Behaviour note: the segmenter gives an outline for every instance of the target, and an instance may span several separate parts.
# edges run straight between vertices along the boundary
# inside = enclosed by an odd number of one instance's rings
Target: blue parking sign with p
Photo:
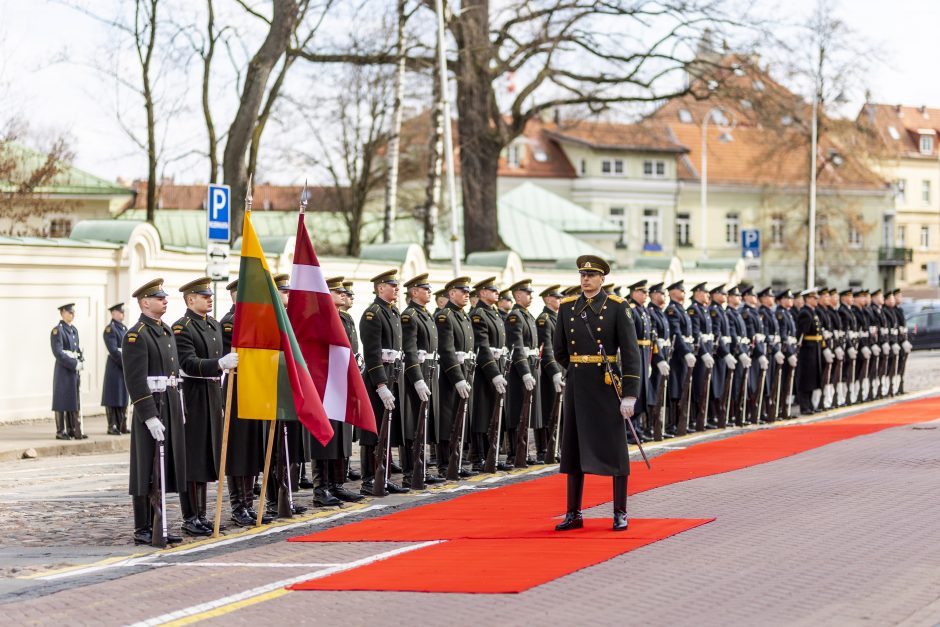
[[[760,229],[742,229],[741,236],[742,257],[751,258],[759,258],[761,253],[760,238]]]
[[[207,211],[208,241],[226,242],[230,241],[230,201],[231,195],[229,185],[208,185]]]

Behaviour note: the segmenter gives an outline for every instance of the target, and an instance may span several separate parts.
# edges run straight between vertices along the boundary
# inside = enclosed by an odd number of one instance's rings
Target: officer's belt
[[[181,380],[181,379],[175,376],[148,376],[147,379],[148,388],[151,393],[164,392],[167,387],[177,387]]]
[[[221,376],[215,376],[211,377],[190,375],[184,372],[185,371],[180,371],[180,378],[197,379],[219,381],[221,380]]]
[[[728,343],[731,341],[731,337],[729,336],[720,336],[720,341],[727,343]]]
[[[382,357],[381,357],[383,364],[387,364],[392,363],[402,358],[403,353],[400,351],[392,349],[382,349]]]
[[[786,344],[790,345],[794,345],[797,344],[797,338],[793,336],[788,336],[786,339]]]
[[[455,351],[455,355],[457,359],[458,363],[463,364],[468,358],[472,354],[462,351]]]
[[[815,342],[819,342],[823,340],[823,336],[819,335],[813,335],[811,336],[804,336],[803,339],[805,341]]]
[[[686,343],[691,344],[695,341],[694,340],[693,336],[680,336]]]
[[[770,336],[772,344],[773,343],[780,343],[781,340],[779,335],[772,335],[773,336]]]
[[[509,351],[508,347],[496,348],[490,347],[491,356],[495,359],[499,359],[504,356],[508,355]]]
[[[703,333],[699,336],[701,341],[713,341],[714,339],[714,334],[708,333]]]
[[[642,339],[637,341],[639,346],[649,346],[651,345],[651,341],[647,339]]]
[[[671,342],[667,339],[659,338],[658,340],[657,338],[657,343],[660,348],[667,348],[671,347]]]
[[[539,349],[535,348],[524,348],[523,351],[526,357],[538,357],[540,353]]]
[[[570,363],[587,364],[600,364],[604,362],[604,359],[602,355],[580,355],[576,354],[570,356]],[[616,356],[611,356],[607,355],[607,362],[616,363]]]
[[[428,353],[427,351],[422,350],[418,350],[417,355],[418,363],[424,364],[427,361],[436,362],[438,358],[438,354],[436,351]]]
[[[751,342],[750,338],[743,336],[742,336],[738,338],[738,343],[741,345],[745,345],[749,346]]]

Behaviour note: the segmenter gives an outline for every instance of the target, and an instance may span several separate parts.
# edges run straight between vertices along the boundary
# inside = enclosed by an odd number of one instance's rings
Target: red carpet
[[[451,540],[332,576],[296,585],[292,589],[463,592],[518,592],[708,522],[704,520],[631,520],[631,530],[621,535],[609,531],[610,519],[591,521],[584,531],[562,534],[553,532],[554,519],[564,513],[564,476],[552,476],[479,492],[291,539],[304,542],[401,541]],[[838,420],[758,431],[663,454],[653,460],[651,472],[641,463],[633,463],[629,493],[633,494],[687,480],[737,470],[775,460],[843,440],[897,426],[932,421],[940,416],[940,396],[892,405]],[[610,478],[587,476],[583,504],[585,509],[611,501]],[[555,541],[573,538],[577,543]]]

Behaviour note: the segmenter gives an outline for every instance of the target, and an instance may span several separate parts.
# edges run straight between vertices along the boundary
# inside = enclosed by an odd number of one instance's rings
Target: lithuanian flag
[[[239,355],[237,397],[239,418],[265,420],[299,420],[319,442],[325,445],[334,435],[320,397],[298,344],[250,219],[250,211],[245,211],[243,234],[232,346]]]

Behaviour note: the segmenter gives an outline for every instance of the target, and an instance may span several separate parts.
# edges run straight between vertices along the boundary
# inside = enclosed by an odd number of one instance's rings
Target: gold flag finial
[[[299,209],[301,214],[305,213],[308,203],[307,179],[305,179],[304,187],[303,188],[300,199],[300,207]]]
[[[245,199],[245,211],[252,211],[252,200],[253,202],[252,193],[252,174],[249,174],[247,183]]]

